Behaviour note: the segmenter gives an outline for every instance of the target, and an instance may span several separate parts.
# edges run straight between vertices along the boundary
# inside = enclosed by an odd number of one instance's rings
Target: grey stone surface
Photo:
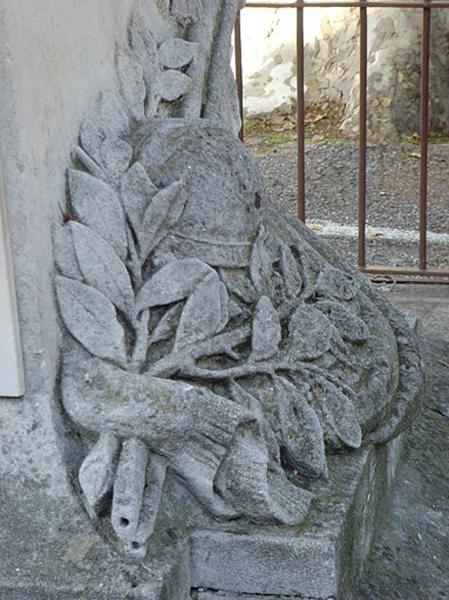
[[[328,483],[323,485],[317,494],[308,518],[301,529],[277,530],[267,528],[251,535],[205,532],[192,536],[192,585],[196,588],[193,597],[198,599],[223,597],[227,599],[280,596],[324,599],[331,598],[355,599],[355,583],[361,575],[377,525],[385,508],[393,480],[390,476],[395,472],[404,440],[400,436],[386,447],[362,451],[351,457],[334,457],[330,466]],[[205,591],[218,589],[222,592]]]
[[[375,475],[378,452],[372,444],[388,442],[406,429],[418,409],[421,380],[420,356],[407,320],[358,274],[298,222],[273,211],[255,162],[232,133],[232,103],[226,103],[231,32],[238,1],[222,2],[141,3],[129,16],[115,50],[115,93],[100,93],[83,125],[68,180],[68,202],[55,237],[57,275],[54,279],[63,341],[46,349],[45,383],[34,405],[1,409],[13,425],[5,437],[5,455],[14,444],[14,435],[41,401],[41,419],[31,422],[16,465],[6,463],[5,514],[13,511],[14,497],[24,498],[25,525],[17,518],[5,534],[9,548],[14,532],[36,519],[39,549],[47,526],[52,532],[39,569],[33,572],[35,544],[22,563],[30,567],[17,584],[4,579],[5,596],[27,589],[69,596],[182,598],[207,575],[200,560],[188,556],[191,540],[209,531],[223,539],[240,539],[250,549],[268,528],[291,573],[309,537],[312,546],[337,531],[328,548],[333,555],[329,581],[312,579],[308,589],[325,596],[356,581],[365,556],[371,528],[362,521],[372,514],[366,488],[374,499],[384,488]],[[344,464],[345,492],[341,512],[318,510],[325,479],[340,455]],[[72,527],[95,534],[95,552],[84,539],[62,552]],[[345,530],[352,508],[363,539]],[[66,555],[79,557],[79,570],[60,566]],[[55,332],[56,312],[51,302],[45,317]],[[40,489],[26,497],[27,476]],[[42,576],[47,561],[52,561],[47,584]],[[255,592],[255,580],[237,591]],[[339,490],[331,488],[329,502],[337,502]],[[20,471],[28,458],[36,465]],[[355,544],[352,560],[344,554]],[[269,594],[279,591],[261,582]],[[258,569],[268,557],[263,550]],[[38,502],[36,514],[29,507]]]

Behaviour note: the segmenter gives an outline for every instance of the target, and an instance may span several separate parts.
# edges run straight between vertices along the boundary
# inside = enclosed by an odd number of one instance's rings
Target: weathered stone
[[[117,99],[102,95],[83,126],[69,178],[67,209],[55,243],[58,272],[55,283],[62,333],[60,371],[54,353],[52,375],[41,395],[46,422],[54,423],[52,445],[45,446],[65,486],[52,488],[54,510],[45,518],[59,528],[63,510],[64,533],[84,519],[80,542],[72,539],[67,558],[89,553],[86,570],[93,583],[76,588],[77,576],[65,578],[62,586],[55,585],[54,552],[46,549],[46,560],[53,560],[51,592],[69,598],[83,593],[100,598],[151,597],[185,600],[191,588],[211,575],[189,553],[192,541],[204,538],[216,544],[217,556],[235,539],[242,558],[252,547],[261,549],[253,573],[219,575],[215,583],[232,592],[231,580],[240,581],[238,592],[280,594],[275,577],[288,574],[292,594],[309,580],[316,596],[333,594],[338,581],[352,576],[352,563],[338,564],[335,540],[350,548],[333,524],[346,510],[328,511],[324,520],[316,510],[327,491],[334,500],[339,486],[326,488],[325,478],[339,458],[346,465],[340,475],[348,485],[347,503],[361,516],[370,494],[357,495],[360,462],[378,452],[373,446],[356,452],[361,445],[387,442],[406,428],[416,411],[421,382],[420,358],[409,324],[365,280],[301,224],[271,209],[257,165],[230,129],[230,104],[223,101],[228,95],[230,40],[238,2],[185,1],[172,3],[148,2],[149,19],[141,4],[116,49]],[[299,578],[298,558],[325,539],[331,579]],[[159,89],[169,72],[192,83],[173,100]],[[284,567],[274,564],[272,587],[262,577],[271,543],[285,559]],[[114,565],[117,589],[110,583],[102,590],[103,566]],[[25,489],[14,475],[8,507],[17,490]],[[29,573],[25,578],[36,598],[40,588]],[[193,49],[198,51],[180,60],[179,49]],[[366,554],[364,549],[353,553],[361,565]],[[235,574],[248,567],[232,562]],[[41,453],[40,445],[33,441],[28,448]],[[99,575],[91,569],[99,555]],[[32,522],[28,503],[26,523]],[[30,411],[35,398],[22,409]]]
[[[359,448],[368,435],[390,437],[401,427],[401,412],[397,413],[397,397],[405,416],[419,392],[419,358],[405,322],[399,327],[363,279],[318,245],[297,221],[292,227],[281,215],[272,218],[259,171],[243,146],[215,120],[207,118],[177,118],[161,104],[154,104],[156,117],[140,128],[130,127],[126,138],[139,162],[121,173],[115,152],[110,157],[116,171],[110,184],[92,175],[72,171],[70,191],[74,209],[84,224],[70,223],[71,238],[83,279],[59,279],[60,312],[70,333],[84,349],[68,344],[62,369],[62,404],[76,428],[98,437],[114,432],[124,439],[113,484],[111,518],[116,535],[129,555],[143,559],[148,538],[157,535],[158,508],[163,512],[165,467],[151,491],[146,486],[147,463],[152,453],[160,454],[204,509],[228,528],[230,518],[244,518],[247,523],[297,525],[305,520],[314,491],[289,477],[303,476],[316,481],[327,472],[328,454],[335,448]],[[223,5],[210,74],[205,114],[214,114],[218,81],[214,69],[224,68],[222,44],[229,45],[230,15],[238,8],[231,3]],[[196,60],[188,43],[177,38],[165,41],[158,51],[163,66],[187,65]],[[155,83],[158,95],[168,103],[185,95],[186,86],[163,92],[166,78],[189,79],[182,72],[171,69],[159,73]],[[125,107],[136,120],[141,120],[134,103],[141,95],[132,81],[123,95]],[[416,382],[404,388],[400,373],[404,366],[400,340],[407,344],[408,369],[416,369]],[[118,53],[140,65],[141,54],[121,49]],[[155,503],[150,517],[142,516],[150,494]],[[129,67],[120,76],[135,79],[140,68]],[[385,341],[370,338],[381,325]],[[249,548],[257,544],[251,535],[243,541]],[[305,542],[301,536],[294,543],[303,552]],[[70,272],[75,275],[70,254],[66,252]],[[108,141],[120,147],[121,135]],[[300,557],[295,555],[287,572]],[[103,209],[109,216],[100,222]],[[139,530],[141,518],[148,523]]]

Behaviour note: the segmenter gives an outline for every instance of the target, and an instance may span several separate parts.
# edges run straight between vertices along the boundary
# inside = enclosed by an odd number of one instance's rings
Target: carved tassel
[[[146,472],[148,460],[148,450],[145,444],[135,437],[123,443],[113,489],[113,500],[111,518],[112,525],[119,539],[125,543],[132,544],[135,540],[137,533],[142,506],[146,480]]]
[[[144,493],[139,523],[134,540],[130,543],[124,545],[127,552],[136,558],[144,558],[147,547],[147,543],[154,530],[156,521],[158,515],[166,473],[166,460],[160,456],[150,453],[147,467],[145,492]]]

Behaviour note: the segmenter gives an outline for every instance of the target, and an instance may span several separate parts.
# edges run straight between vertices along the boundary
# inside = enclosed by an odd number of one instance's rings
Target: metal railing
[[[281,4],[273,2],[247,2],[243,10],[250,8],[296,9],[297,87],[297,136],[298,218],[305,222],[306,216],[306,207],[305,122],[304,71],[304,10],[316,8],[360,8],[360,53],[359,57],[360,79],[359,138],[358,216],[358,265],[361,271],[374,275],[408,276],[420,279],[424,277],[449,279],[449,269],[434,269],[428,266],[428,184],[429,114],[430,52],[431,11],[435,9],[449,9],[449,2],[427,0],[414,2],[406,1],[331,1],[299,0]],[[419,267],[400,267],[385,265],[367,265],[366,249],[367,203],[367,125],[368,25],[368,8],[393,8],[422,9],[421,87],[420,94],[420,180],[419,203]],[[236,75],[242,122],[240,136],[243,141],[243,121],[244,117],[241,18],[239,13],[236,21],[235,38]]]

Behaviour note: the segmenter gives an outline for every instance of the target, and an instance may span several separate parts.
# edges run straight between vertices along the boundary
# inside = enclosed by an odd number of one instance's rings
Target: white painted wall
[[[0,170],[3,174],[4,203],[8,217],[24,365],[26,394],[21,400],[13,400],[0,397],[0,480],[7,481],[45,480],[49,495],[67,494],[66,471],[58,452],[54,424],[57,417],[55,386],[58,370],[60,335],[52,281],[54,271],[51,229],[64,204],[66,185],[66,172],[78,135],[80,124],[94,104],[100,90],[114,90],[117,86],[114,59],[116,43],[126,41],[128,20],[136,0],[0,0]],[[141,0],[154,12],[153,0]]]
[[[16,302],[15,286],[9,237],[9,230],[4,199],[3,182],[2,175],[0,170],[0,396],[9,397],[20,397],[24,392],[23,368]]]
[[[128,19],[135,0],[3,0],[0,4],[0,73],[2,84],[0,91],[0,157],[4,178],[5,199],[9,220],[25,366],[26,388],[30,391],[52,390],[58,354],[58,332],[52,287],[53,258],[52,253],[51,226],[64,202],[67,168],[81,122],[94,102],[100,89],[115,89],[114,51],[117,41],[125,38]]]

